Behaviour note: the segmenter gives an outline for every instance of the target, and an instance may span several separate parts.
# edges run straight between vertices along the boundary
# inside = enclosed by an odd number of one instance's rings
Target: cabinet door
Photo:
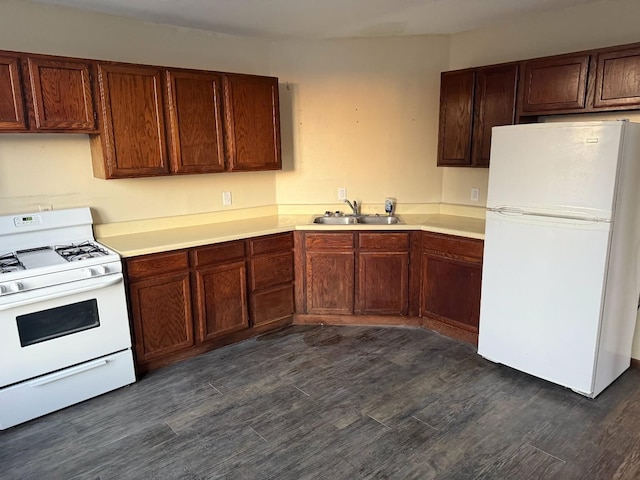
[[[98,65],[98,81],[101,99],[101,119],[102,158],[96,159],[94,154],[94,175],[104,178],[119,178],[168,174],[168,169],[161,81],[162,76],[160,69],[131,65],[107,65]]]
[[[190,292],[188,272],[156,277],[145,280],[132,282],[129,287],[131,308],[134,331],[136,357],[138,362],[146,362],[192,346],[194,342]]]
[[[244,261],[240,261],[196,271],[196,285],[197,323],[198,341],[205,341],[249,327],[247,305],[246,282],[246,269]]]
[[[28,58],[28,64],[29,80],[33,106],[34,123],[33,128],[40,130],[91,132],[95,130],[95,114],[90,75],[90,65],[86,62],[67,60],[57,60],[38,58]]]
[[[355,275],[355,238],[353,233],[306,233],[305,238],[305,251],[306,313],[313,314],[350,314],[354,313]]]
[[[521,114],[534,115],[565,110],[573,110],[585,108],[587,76],[590,56],[587,54],[574,56],[564,56],[523,62],[522,91]]]
[[[1,55],[0,58],[0,130],[9,131],[26,131],[27,129],[23,98],[23,93],[20,80],[19,57]]]
[[[270,170],[281,169],[279,106],[278,83],[276,78],[245,75],[224,75],[225,116],[229,167],[231,171],[262,170]]]
[[[362,314],[387,315],[404,315],[408,314],[409,292],[409,264],[410,234],[405,232],[360,232],[358,236],[359,253],[357,260],[357,280],[356,313]]]
[[[439,127],[438,154],[437,166],[451,166],[470,165],[472,125],[472,115],[475,75],[473,70],[458,72],[442,72],[441,77]]]
[[[474,107],[474,119],[473,123],[471,165],[488,167],[489,163],[491,140],[491,130],[493,126],[510,125],[515,123],[516,103],[516,94],[518,67],[516,64],[479,69],[476,73],[476,81]]]
[[[596,58],[597,67],[596,84],[596,91],[594,101],[594,108],[608,109],[617,107],[636,108],[640,107],[640,48],[634,48],[603,53],[599,53]]]
[[[171,70],[167,72],[168,103],[171,152],[171,170],[175,173],[200,173],[219,172],[225,170],[225,160],[223,144],[223,133],[221,107],[221,77],[217,74]]]
[[[409,254],[405,252],[360,252],[358,259],[358,313],[363,314],[394,315],[407,315],[408,306]]]
[[[423,233],[422,271],[420,309],[420,315],[425,316],[476,333],[478,329],[479,317],[483,243],[477,240],[439,234]]]

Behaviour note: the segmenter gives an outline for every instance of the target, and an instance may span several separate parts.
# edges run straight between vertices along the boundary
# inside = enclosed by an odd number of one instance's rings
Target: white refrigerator
[[[483,357],[566,387],[593,399],[629,367],[640,292],[640,124],[622,121],[547,123],[497,127],[493,128],[487,204],[478,351]]]

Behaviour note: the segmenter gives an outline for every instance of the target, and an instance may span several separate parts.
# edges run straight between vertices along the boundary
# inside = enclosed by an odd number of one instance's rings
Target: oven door
[[[10,295],[2,298],[0,306],[0,388],[106,355],[130,348],[131,340],[122,273],[118,273]]]

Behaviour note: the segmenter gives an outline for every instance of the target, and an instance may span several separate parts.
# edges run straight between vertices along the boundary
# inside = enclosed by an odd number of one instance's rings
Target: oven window
[[[46,341],[96,327],[100,325],[96,298],[80,302],[22,315],[16,317],[20,341],[23,347]]]

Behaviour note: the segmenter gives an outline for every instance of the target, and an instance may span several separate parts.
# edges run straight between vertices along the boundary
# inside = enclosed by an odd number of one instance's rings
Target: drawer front
[[[354,233],[307,233],[305,236],[305,245],[307,250],[325,250],[334,251],[338,249],[351,250],[354,248]]]
[[[232,241],[234,242],[229,242],[202,247],[192,250],[192,265],[196,268],[224,263],[235,260],[243,259],[245,255],[245,245],[244,241]]]
[[[279,254],[266,255],[251,259],[251,287],[252,291],[260,290],[266,288],[280,284],[292,282],[294,277],[294,268],[293,253],[291,251]]]
[[[396,251],[408,251],[410,243],[408,233],[359,233],[359,244],[361,250],[373,250]]]
[[[472,258],[482,260],[483,252],[483,241],[480,240],[441,234],[423,233],[423,250],[428,250],[441,253],[447,255]]]
[[[279,234],[254,238],[250,239],[250,253],[252,256],[276,251],[289,250],[293,248],[293,233],[286,233],[284,234]]]
[[[252,308],[254,325],[257,326],[278,320],[293,314],[294,310],[294,294],[292,285],[285,285],[285,286],[252,295]]]
[[[188,254],[186,250],[173,252],[145,255],[143,256],[126,259],[127,271],[127,276],[129,280],[135,280],[174,272],[187,270],[189,267]]]
[[[121,352],[65,369],[5,388],[0,393],[0,430],[5,429],[113,390],[135,382],[135,375],[131,350]]]

